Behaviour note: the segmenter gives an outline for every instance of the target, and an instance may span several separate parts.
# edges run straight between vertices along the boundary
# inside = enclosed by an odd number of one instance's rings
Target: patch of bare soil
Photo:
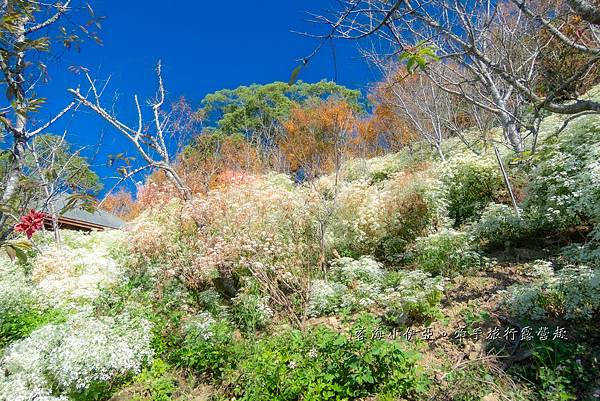
[[[502,338],[508,328],[516,329],[518,324],[497,312],[502,292],[512,285],[526,283],[531,280],[517,265],[507,264],[496,264],[487,269],[470,276],[462,276],[452,279],[447,285],[442,305],[443,318],[434,322],[428,327],[435,335],[424,343],[422,364],[434,373],[437,389],[430,400],[452,400],[457,387],[457,381],[448,382],[449,376],[460,371],[494,372],[495,380],[480,384],[479,390],[484,386],[490,389],[489,393],[481,396],[486,400],[505,400],[504,388],[517,386],[503,371],[507,356],[519,345],[509,337],[507,341]],[[496,351],[490,352],[488,335],[494,337],[494,346]],[[480,380],[477,373],[467,374],[474,383]],[[420,326],[416,331],[427,329]],[[501,389],[498,383],[502,383]]]

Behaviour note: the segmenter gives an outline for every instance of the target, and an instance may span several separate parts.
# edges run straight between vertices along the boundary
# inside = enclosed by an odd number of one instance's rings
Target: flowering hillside
[[[20,401],[85,400],[423,400],[551,400],[590,399],[600,396],[598,331],[593,322],[600,316],[600,117],[581,116],[556,137],[552,135],[563,121],[551,114],[542,125],[541,143],[535,155],[513,161],[508,152],[502,154],[519,207],[515,210],[493,151],[481,148],[478,156],[456,142],[443,162],[434,153],[414,148],[372,159],[350,159],[336,173],[299,184],[283,174],[256,175],[218,187],[192,200],[160,199],[122,230],[87,234],[63,231],[60,246],[47,231],[34,233],[26,260],[0,258],[0,400]]]

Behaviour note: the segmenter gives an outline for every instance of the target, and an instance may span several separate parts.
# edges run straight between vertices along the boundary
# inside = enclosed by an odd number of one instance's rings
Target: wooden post
[[[519,218],[521,217],[520,213],[510,182],[502,161],[500,154],[496,145],[497,144],[493,144],[494,151],[500,167],[503,177],[506,186],[510,195],[513,205],[514,209],[516,213]]]

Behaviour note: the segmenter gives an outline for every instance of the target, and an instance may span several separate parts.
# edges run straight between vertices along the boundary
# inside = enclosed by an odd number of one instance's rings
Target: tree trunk
[[[12,160],[11,160],[4,189],[1,200],[3,204],[7,203],[17,191],[19,180],[21,177],[23,169],[23,161],[25,154],[25,140],[23,136],[19,135],[15,135],[14,142],[12,149]]]
[[[505,117],[507,118],[503,117],[503,129],[505,138],[506,138],[515,152],[518,153],[522,153],[524,149],[522,140],[521,135],[513,118],[509,116]]]
[[[15,193],[22,173],[27,139],[26,128],[27,121],[26,114],[26,95],[23,87],[25,80],[24,74],[25,66],[25,51],[20,51],[16,53],[16,61],[14,70],[11,70],[10,66],[3,67],[7,86],[11,89],[14,97],[14,102],[12,107],[16,116],[15,127],[10,129],[13,136],[12,158],[7,176],[7,180],[2,197],[2,203],[6,203]],[[18,24],[14,35],[15,41],[14,47],[17,48],[25,42],[25,21],[22,19]]]

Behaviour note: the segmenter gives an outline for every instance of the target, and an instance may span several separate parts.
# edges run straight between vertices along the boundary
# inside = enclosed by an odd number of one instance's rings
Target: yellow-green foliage
[[[329,246],[341,253],[352,255],[375,254],[391,260],[401,254],[416,237],[429,233],[446,224],[446,208],[439,182],[423,172],[416,173],[398,172],[385,181],[376,184],[363,180],[343,184],[336,199],[334,200],[330,226],[327,239]]]
[[[502,175],[497,161],[491,156],[478,156],[473,154],[465,153],[440,164],[437,170],[439,178],[442,182],[448,203],[449,216],[457,226],[473,218],[478,217],[487,204],[500,198],[505,190]]]

